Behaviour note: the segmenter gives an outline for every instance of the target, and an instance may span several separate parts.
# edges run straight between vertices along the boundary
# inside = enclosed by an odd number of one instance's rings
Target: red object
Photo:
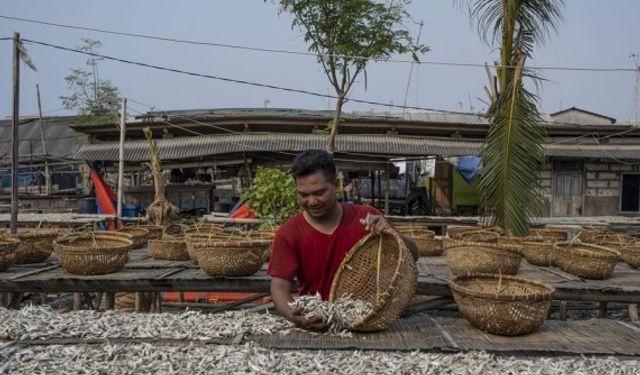
[[[91,172],[91,178],[94,186],[96,197],[96,201],[100,209],[101,213],[108,215],[117,215],[117,211],[113,201],[117,199],[114,193],[111,189],[104,181],[97,171],[93,170]],[[108,230],[115,230],[115,223],[111,222],[108,225]]]
[[[209,302],[232,302],[244,299],[254,295],[256,293],[246,292],[183,292],[183,302],[200,302],[204,301]],[[165,292],[161,294],[164,302],[180,302],[180,292]],[[253,301],[255,303],[267,302],[271,297],[264,297],[264,298]]]
[[[255,218],[256,214],[250,209],[246,203],[244,204],[243,204],[237,209],[232,213],[228,216],[231,218]]]
[[[324,300],[328,300],[329,295],[334,276],[338,268],[348,251],[364,236],[368,233],[359,220],[365,218],[367,214],[381,215],[380,211],[370,206],[342,204],[343,212],[341,222],[334,232],[330,235],[319,232],[306,221],[302,213],[298,214],[281,226],[275,236],[268,271],[268,275],[292,281],[295,275],[298,282],[298,293],[303,294],[314,294],[319,292]]]

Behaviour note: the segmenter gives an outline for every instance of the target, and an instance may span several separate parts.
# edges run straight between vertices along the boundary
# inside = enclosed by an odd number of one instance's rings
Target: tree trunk
[[[333,154],[335,150],[335,137],[337,133],[338,126],[341,114],[342,107],[344,103],[345,97],[344,99],[344,94],[339,94],[337,99],[335,111],[330,134],[326,146],[326,151],[331,154]]]
[[[154,200],[147,209],[147,218],[156,225],[165,226],[170,225],[170,217],[178,212],[178,208],[172,205],[165,197],[165,187],[166,175],[162,172],[160,164],[160,159],[156,144],[152,137],[152,132],[148,127],[143,130],[150,145],[150,152],[151,156],[150,161],[150,167],[152,171],[154,180],[155,196]]]

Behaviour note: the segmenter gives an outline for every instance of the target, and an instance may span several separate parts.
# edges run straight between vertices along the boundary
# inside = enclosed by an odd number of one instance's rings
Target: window
[[[625,173],[621,175],[620,210],[622,212],[640,212],[640,174]]]

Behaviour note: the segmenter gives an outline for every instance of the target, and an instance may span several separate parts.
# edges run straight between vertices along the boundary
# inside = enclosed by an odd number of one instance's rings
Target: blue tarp
[[[28,186],[32,185],[34,181],[37,177],[37,171],[30,167],[18,167],[18,176],[19,186]],[[12,186],[11,173],[11,169],[0,169],[0,179],[2,187],[8,187]]]
[[[457,166],[457,170],[468,184],[472,184],[477,178],[479,173],[482,168],[482,158],[475,156],[462,156],[458,157]]]

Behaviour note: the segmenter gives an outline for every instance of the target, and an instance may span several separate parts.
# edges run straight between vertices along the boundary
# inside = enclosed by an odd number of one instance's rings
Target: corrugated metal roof
[[[164,160],[174,160],[242,152],[298,152],[308,149],[323,149],[326,142],[326,137],[314,134],[268,133],[251,133],[251,134],[184,137],[156,140],[160,156]],[[336,152],[362,153],[395,156],[446,155],[464,155],[478,153],[480,143],[417,137],[381,135],[338,135],[336,139]],[[81,147],[77,154],[75,159],[86,160],[100,160],[113,161],[118,160],[118,142],[86,145]],[[147,140],[144,141],[130,141],[125,143],[125,161],[144,161],[150,158]]]
[[[82,140],[87,136],[68,127],[75,116],[66,116],[62,117],[45,117],[43,120],[43,127],[46,151],[50,158],[64,159],[73,158],[77,151]],[[35,118],[31,119],[21,119],[19,127],[19,154],[22,160],[27,159],[26,155],[33,155],[37,159],[39,155],[44,155],[41,138],[42,137],[39,119]],[[6,159],[11,157],[11,142],[12,124],[11,120],[2,120],[0,123],[0,158]]]
[[[239,134],[174,138],[168,139],[158,139],[157,143],[160,156],[163,160],[178,160],[242,152],[298,152],[308,149],[323,149],[326,142],[326,137],[312,134],[268,133]],[[454,156],[479,154],[483,143],[456,140],[392,135],[338,135],[336,139],[336,152],[371,154],[390,156],[418,156],[433,155]],[[640,159],[640,145],[608,145],[546,144],[544,147],[546,156],[591,158]],[[80,148],[75,158],[81,160],[97,160],[114,161],[118,160],[118,142],[85,145]],[[125,161],[147,161],[150,157],[147,140],[125,142]]]

